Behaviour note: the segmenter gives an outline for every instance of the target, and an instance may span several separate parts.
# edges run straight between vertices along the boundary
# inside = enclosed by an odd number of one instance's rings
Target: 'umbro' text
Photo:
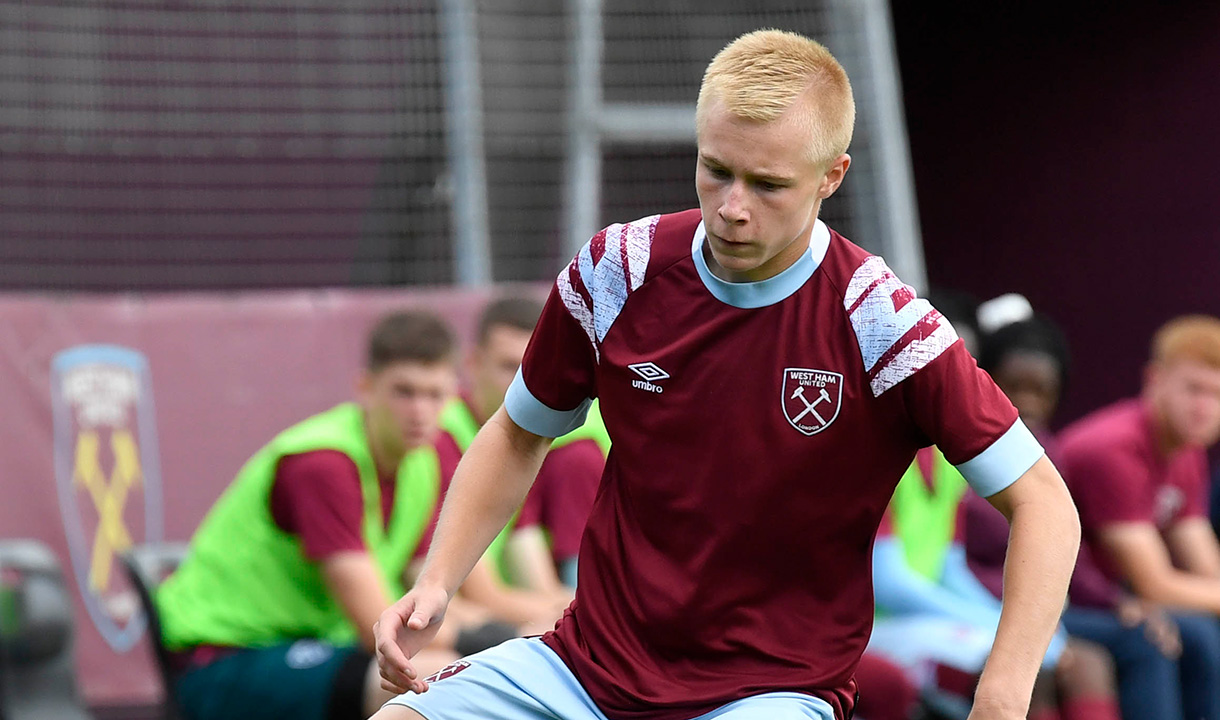
[[[662,393],[664,389],[660,386],[644,380],[632,380],[632,387],[655,393]]]

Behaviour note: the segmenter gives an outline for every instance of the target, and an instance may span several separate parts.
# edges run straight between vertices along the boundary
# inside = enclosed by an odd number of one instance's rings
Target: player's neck
[[[387,448],[384,443],[378,442],[378,436],[369,425],[366,415],[365,424],[365,431],[368,442],[369,449],[373,459],[375,469],[379,477],[391,477],[395,475],[405,456],[412,449],[399,446],[392,448]]]
[[[388,451],[384,449],[380,450],[375,445],[373,451],[374,463],[378,476],[384,478],[396,475],[398,467],[400,466],[404,457],[411,450],[405,449],[400,452]]]

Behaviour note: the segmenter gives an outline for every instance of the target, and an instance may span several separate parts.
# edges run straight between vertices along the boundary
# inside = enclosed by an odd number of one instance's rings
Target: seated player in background
[[[934,447],[921,450],[916,461],[901,480],[879,530],[874,549],[874,590],[877,615],[868,651],[899,665],[919,688],[924,703],[944,717],[963,719],[968,716],[977,679],[990,655],[1000,617],[1000,602],[986,593],[965,563],[960,504],[966,490],[965,480]],[[1034,690],[1028,718],[1037,720],[1056,716],[1052,671],[1064,655],[1067,638],[1060,632],[1052,641]]]
[[[172,692],[189,720],[217,720],[241,717],[294,720],[366,717],[390,696],[379,688],[372,660],[372,627],[382,609],[404,591],[404,574],[438,504],[440,486],[456,465],[460,454],[452,442],[438,442],[438,415],[456,385],[455,344],[446,324],[430,314],[411,312],[385,316],[370,333],[365,369],[357,383],[357,402],[341,404],[282,431],[249,460],[200,525],[183,565],[155,592],[164,636],[181,674]],[[455,626],[420,652],[421,666],[438,669],[462,652],[478,649],[463,633],[484,634],[485,645],[515,634],[499,626],[485,626],[474,610],[455,605]]]
[[[1220,546],[1207,518],[1206,448],[1220,438],[1220,320],[1206,316],[1184,316],[1165,324],[1155,335],[1140,397],[1109,405],[1073,423],[1060,434],[1059,453],[1065,477],[1079,509],[1086,542],[1102,571],[1114,582],[1127,587],[1141,600],[1170,608],[1181,635],[1182,657],[1179,664],[1185,717],[1220,719]]]
[[[1155,720],[1179,720],[1183,717],[1177,669],[1180,646],[1176,626],[1163,611],[1126,593],[1098,569],[1087,547],[1082,547],[1069,591],[1069,605],[1061,621],[1074,648],[1089,647],[1083,643],[1095,643],[1106,651],[1114,662],[1120,706],[1125,717]],[[1068,378],[1069,360],[1066,341],[1056,327],[1026,305],[1025,312],[982,336],[980,366],[990,373],[1055,462],[1058,448],[1049,426]],[[967,491],[964,516],[966,553],[970,569],[996,599],[1002,597],[1003,565],[1008,543],[1008,527],[1002,516],[976,494]],[[1076,661],[1061,663],[1056,670],[1064,717],[1087,717],[1094,706],[1112,704],[1116,680],[1106,663]],[[1098,655],[1096,646],[1085,655],[1076,651],[1074,660]]]
[[[565,608],[576,585],[577,551],[599,485],[610,440],[595,404],[581,427],[555,440],[517,517],[493,543],[487,555],[495,574],[476,568],[461,591],[487,607],[508,606],[512,602],[499,587],[504,583],[560,599]],[[523,297],[507,297],[488,303],[479,318],[475,345],[467,363],[469,390],[450,402],[442,414],[442,426],[465,450],[483,424],[498,410],[519,368],[530,336],[542,311],[542,302]]]
[[[1000,615],[1000,602],[989,594],[967,567],[964,546],[963,499],[970,488],[964,476],[934,447],[923,448],[898,484],[874,546],[874,589],[878,616],[869,648],[874,653],[897,662],[920,688],[925,703],[940,714],[956,718],[966,718],[978,676],[991,652]],[[1036,685],[1029,718],[1050,718],[1058,715],[1054,672],[1062,665],[1096,668],[1094,674],[1107,675],[1111,667],[1103,650],[1075,647],[1069,663],[1060,663],[1069,641],[1061,631],[1052,643]],[[965,341],[978,342],[973,299],[961,293],[939,290],[930,293]],[[1096,714],[1081,713],[1079,703],[1069,705],[1075,718],[1117,718],[1112,676],[1109,681],[1109,705],[1098,708]],[[1075,677],[1067,677],[1068,686],[1080,685]],[[971,353],[978,349],[967,343]]]

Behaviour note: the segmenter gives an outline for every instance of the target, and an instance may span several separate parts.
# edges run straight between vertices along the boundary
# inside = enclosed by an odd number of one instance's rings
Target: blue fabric
[[[953,542],[946,553],[942,575],[941,584],[957,596],[982,608],[991,608],[998,616],[1001,606],[1000,602],[981,582],[969,568],[965,549],[961,543]]]
[[[793,692],[775,692],[742,699],[728,704],[714,711],[699,716],[694,720],[834,720],[833,711],[824,701],[811,696]]]
[[[525,385],[520,367],[507,392],[504,402],[505,409],[512,420],[520,427],[539,436],[555,438],[567,434],[584,424],[592,399],[587,399],[575,408],[567,411],[556,410],[547,406],[535,397]]]
[[[941,582],[933,582],[913,571],[906,562],[901,543],[896,537],[880,538],[875,544],[873,560],[874,593],[877,609],[890,615],[927,615],[951,620],[987,631],[994,637],[1000,618],[1000,604],[975,577],[968,567],[964,550],[959,543],[952,543],[946,555]],[[1044,669],[1052,668],[1057,664],[1067,644],[1067,635],[1060,628],[1052,639],[1043,662]]]
[[[405,694],[391,700],[388,704],[409,707],[430,720],[607,720],[560,658],[537,638],[519,638],[466,658],[467,667],[431,684],[423,695]],[[797,693],[769,693],[733,702],[694,720],[833,720],[833,711],[827,703],[814,697]]]
[[[874,546],[873,573],[875,602],[879,611],[892,615],[926,614],[954,620],[994,632],[999,620],[998,602],[987,604],[968,602],[944,585],[933,582],[912,570],[906,561],[901,543],[896,537],[880,538]]]
[[[345,662],[360,651],[353,648],[335,647],[320,641],[302,640],[266,648],[244,650],[183,674],[175,684],[175,698],[187,720],[230,720],[234,718],[257,717],[261,720],[326,720],[336,677]]]
[[[959,543],[952,543],[947,554],[941,584],[967,602],[994,609],[998,613],[1001,608],[1000,602],[981,582],[969,568],[964,546]],[[1056,631],[1049,644],[1043,663],[1043,669],[1049,669],[1058,664],[1059,660],[1067,646],[1068,634],[1061,625]]]
[[[1124,628],[1111,613],[1070,607],[1064,616],[1064,624],[1073,635],[1104,645],[1114,658],[1119,678],[1120,699],[1125,717],[1158,720],[1196,719],[1220,720],[1220,624],[1214,616],[1174,612],[1171,616],[1178,626],[1182,643],[1182,657],[1177,661],[1164,658],[1146,638],[1142,627]]]
[[[1212,476],[1210,502],[1210,517],[1213,528],[1217,535],[1220,536],[1220,464],[1215,469]]]
[[[1115,663],[1120,706],[1124,718],[1144,720],[1182,720],[1183,714],[1178,665],[1175,660],[1165,657],[1148,639],[1143,626],[1129,628],[1123,626],[1115,615],[1108,611],[1074,607],[1068,607],[1063,616],[1063,624],[1071,635],[1103,646],[1111,655]]]
[[[567,586],[573,588],[577,587],[578,569],[578,557],[573,557],[560,561],[558,569],[560,578],[562,583]]]
[[[956,466],[978,495],[985,498],[1000,492],[1016,481],[1044,455],[1044,449],[1019,417],[1009,430],[973,459]]]
[[[1173,613],[1172,617],[1179,627],[1182,641],[1182,656],[1179,662],[1179,668],[1182,691],[1182,704],[1185,717],[1191,719],[1220,720],[1220,622],[1213,616],[1183,613]]]
[[[751,309],[773,305],[792,295],[810,278],[820,265],[829,247],[830,236],[828,227],[818,219],[812,231],[808,250],[800,256],[796,262],[775,276],[756,282],[729,282],[716,277],[709,267],[704,256],[703,247],[706,241],[706,230],[701,222],[695,233],[692,245],[692,257],[699,276],[710,293],[720,301],[738,308]]]

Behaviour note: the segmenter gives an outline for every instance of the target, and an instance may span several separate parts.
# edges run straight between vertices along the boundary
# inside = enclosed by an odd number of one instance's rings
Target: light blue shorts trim
[[[498,646],[466,658],[468,665],[430,684],[429,690],[422,695],[405,694],[391,700],[387,705],[397,704],[411,708],[429,720],[607,720],[559,657],[537,638],[522,638],[508,641]],[[834,720],[832,708],[823,700],[796,692],[775,692],[738,700],[701,716],[694,720]]]

